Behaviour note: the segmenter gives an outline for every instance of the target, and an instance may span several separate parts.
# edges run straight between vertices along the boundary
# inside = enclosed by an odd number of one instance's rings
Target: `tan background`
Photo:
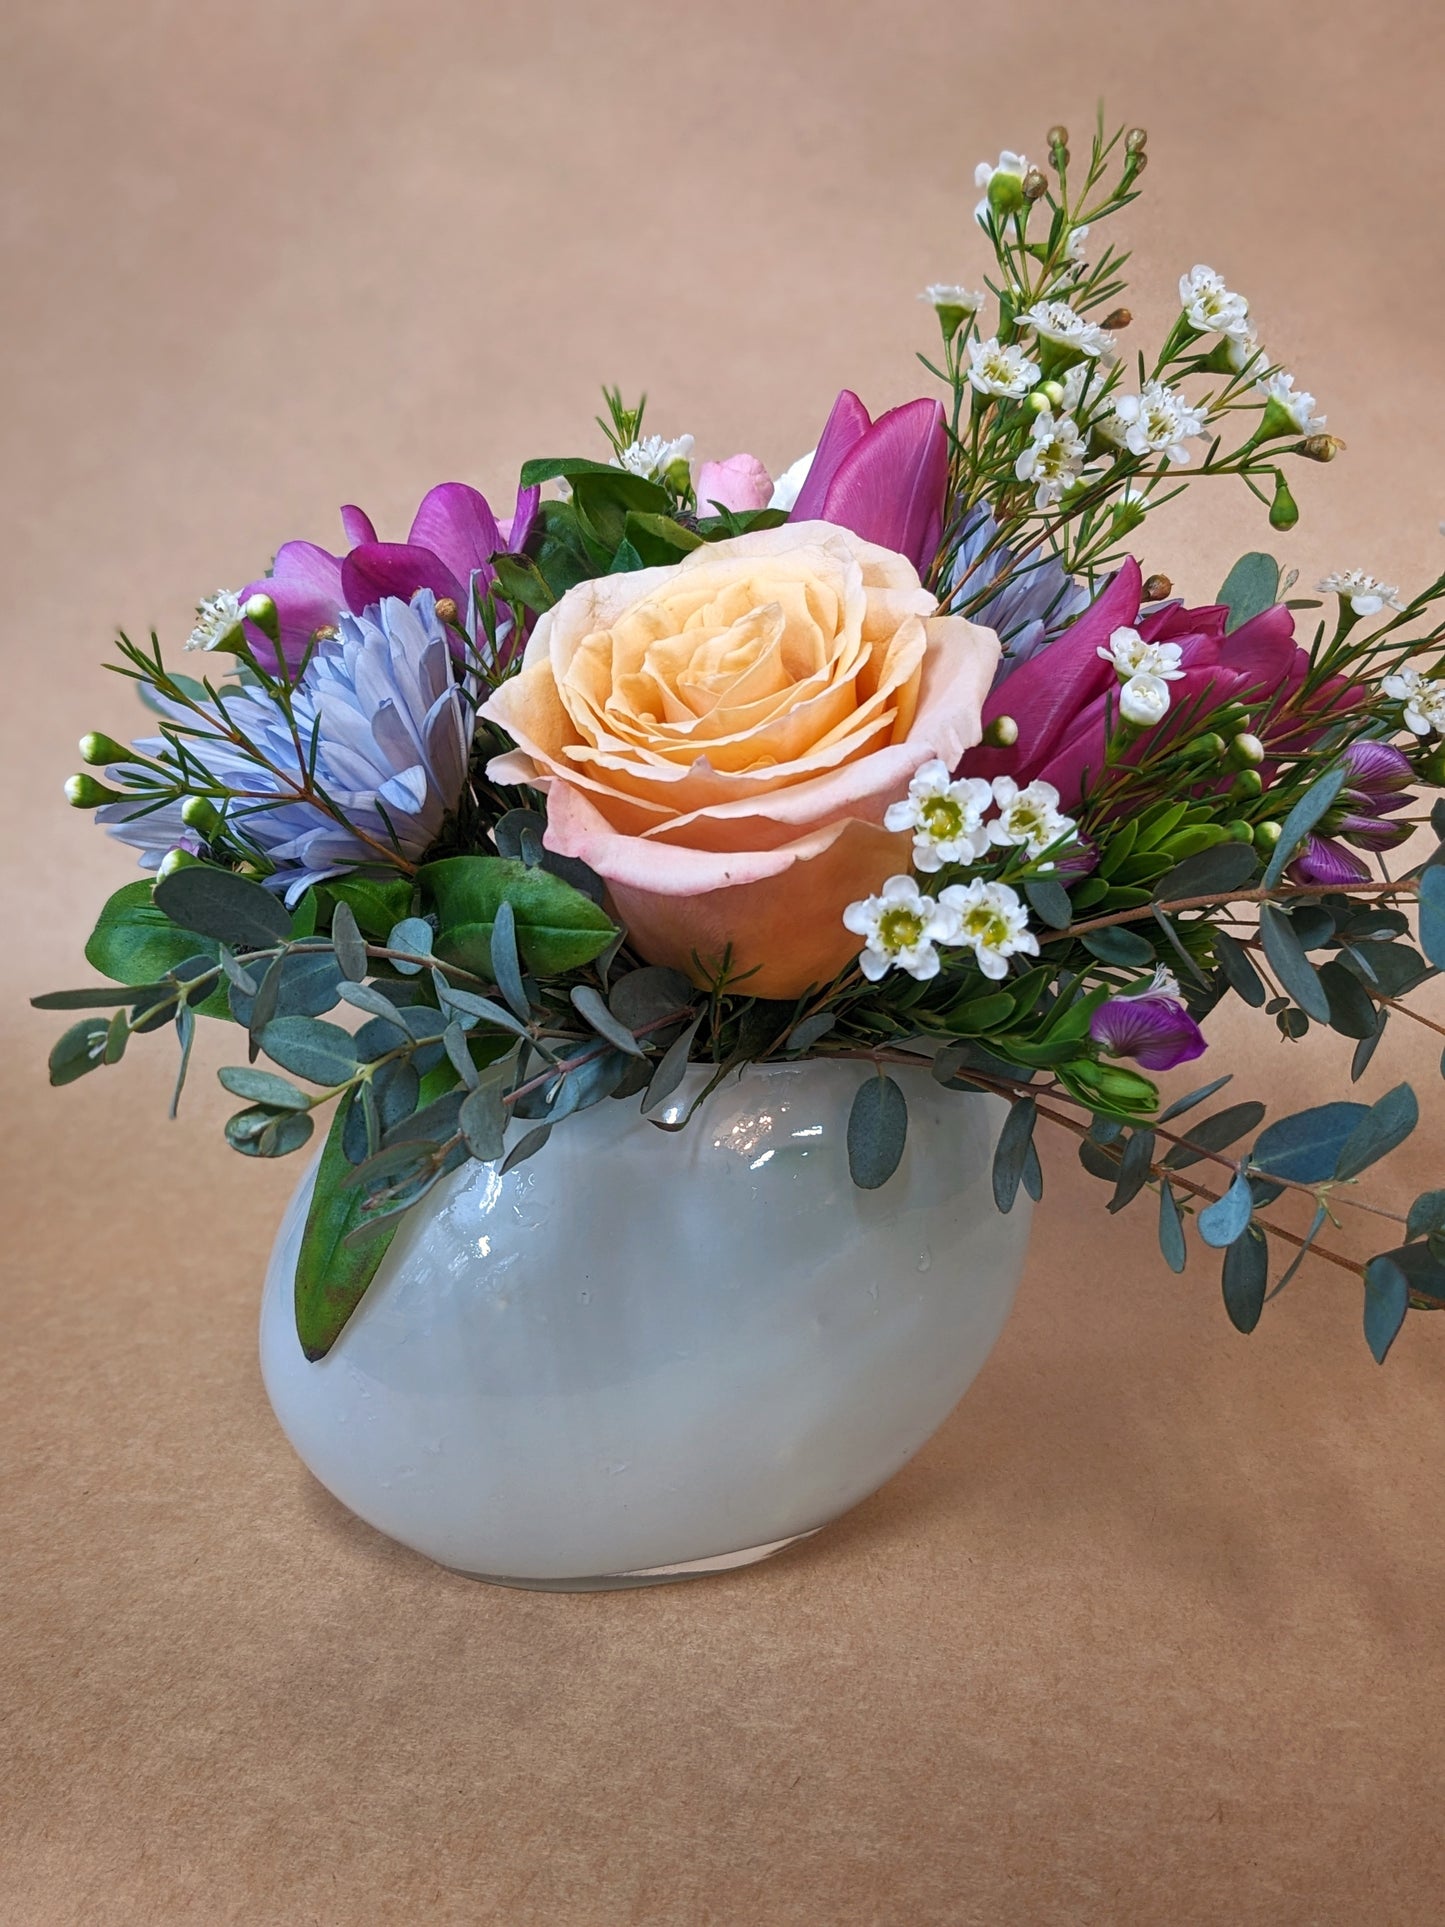
[[[0,1648],[0,1916],[5,1922],[654,1924],[1423,1923],[1441,1918],[1445,1320],[1413,1319],[1384,1372],[1367,1358],[1352,1281],[1321,1269],[1296,1283],[1248,1343],[1226,1326],[1212,1265],[1164,1273],[1146,1207],[1112,1225],[1066,1149],[1058,1155],[1018,1312],[976,1390],[915,1464],[840,1526],[778,1564],[692,1587],[576,1599],[487,1590],[436,1570],[347,1517],[300,1470],[268,1415],[253,1358],[258,1278],[291,1170],[245,1166],[220,1143],[219,1037],[208,1035],[182,1128],[163,1122],[168,1047],[53,1096],[40,1069],[56,1021],[23,1010],[24,994],[83,978],[82,938],[128,860],[58,799],[82,729],[131,727],[126,690],[98,666],[116,622],[180,641],[197,595],[249,576],[284,536],[336,537],[335,504],[359,499],[394,536],[429,483],[460,475],[503,493],[522,456],[584,448],[602,379],[652,391],[656,429],[694,431],[705,454],[752,447],[777,468],[807,446],[843,382],[879,406],[920,390],[909,355],[930,333],[914,290],[983,266],[968,220],[974,161],[1107,106],[1150,127],[1149,198],[1126,219],[1141,256],[1140,327],[1163,316],[1173,276],[1199,258],[1227,272],[1351,444],[1347,460],[1303,479],[1303,525],[1280,549],[1307,576],[1355,562],[1412,584],[1441,566],[1442,14],[1432,0],[1076,4],[694,5],[25,0],[0,25],[3,165],[5,926],[4,1617]],[[1145,559],[1204,601],[1237,551],[1268,536],[1246,498],[1219,493],[1159,532]],[[1438,1036],[1384,1050],[1365,1090],[1415,1075],[1428,1121],[1384,1189],[1396,1206],[1441,1177]],[[1221,1023],[1217,1046],[1288,1101],[1343,1077],[1344,1046],[1288,1055],[1267,1034]]]

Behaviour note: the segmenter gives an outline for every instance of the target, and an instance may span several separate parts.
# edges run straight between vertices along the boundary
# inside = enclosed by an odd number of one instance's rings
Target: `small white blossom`
[[[690,463],[694,443],[693,436],[686,434],[669,440],[655,434],[633,442],[611,464],[646,479],[661,479],[675,462]]]
[[[185,645],[186,650],[210,650],[216,648],[242,620],[242,612],[238,598],[232,591],[223,589],[201,602],[197,608],[195,625]]]
[[[910,783],[907,798],[889,806],[884,817],[885,828],[892,832],[914,831],[913,860],[916,870],[935,873],[946,863],[964,863],[978,859],[989,846],[989,834],[982,819],[992,800],[990,783],[978,778],[951,779],[949,767],[937,758],[922,766]]]
[[[936,900],[921,893],[913,877],[898,875],[887,880],[878,894],[850,904],[841,918],[847,930],[866,939],[858,964],[870,983],[879,980],[894,966],[923,981],[936,975],[940,967],[935,944],[955,940],[956,918]]]
[[[1076,312],[1066,301],[1051,300],[1037,302],[1022,314],[1020,320],[1033,328],[1038,336],[1092,357],[1106,356],[1112,351],[1113,337],[1102,327]]]
[[[1236,375],[1251,373],[1256,380],[1263,378],[1268,367],[1268,356],[1260,345],[1258,333],[1252,322],[1247,322],[1243,329],[1226,337],[1226,354],[1232,372]]]
[[[1295,390],[1294,377],[1289,373],[1278,372],[1272,375],[1262,376],[1255,384],[1256,389],[1265,396],[1267,402],[1275,403],[1295,430],[1306,435],[1321,432],[1326,426],[1326,416],[1315,416],[1316,398],[1308,392]]]
[[[930,284],[918,297],[938,310],[955,309],[966,315],[977,314],[986,304],[987,296],[985,291],[974,291],[961,286],[949,284]]]
[[[1034,419],[1029,442],[1016,460],[1015,473],[1018,479],[1035,484],[1034,503],[1036,509],[1043,510],[1057,502],[1083,471],[1087,455],[1087,445],[1073,419],[1067,415],[1056,418],[1047,409]]]
[[[1185,317],[1193,328],[1202,333],[1217,333],[1231,339],[1244,340],[1252,331],[1246,299],[1228,289],[1222,278],[1213,269],[1198,263],[1180,280],[1179,293]]]
[[[1160,452],[1167,461],[1186,466],[1191,458],[1185,441],[1204,432],[1208,410],[1189,402],[1182,392],[1156,380],[1148,380],[1138,395],[1122,395],[1113,402],[1114,431],[1131,453],[1141,457]]]
[[[1387,607],[1400,611],[1402,605],[1398,598],[1398,588],[1379,581],[1366,572],[1356,568],[1332,573],[1317,583],[1321,593],[1338,595],[1348,601],[1356,616],[1365,617],[1379,614]]]
[[[1181,664],[1182,650],[1179,644],[1145,642],[1136,629],[1123,625],[1112,632],[1107,646],[1098,647],[1096,653],[1099,658],[1113,663],[1121,682],[1127,682],[1136,675],[1144,674],[1170,681],[1181,679],[1184,674]]]
[[[968,348],[969,361],[968,380],[981,395],[1019,399],[1038,382],[1041,372],[1037,363],[1029,358],[1022,347],[1016,344],[1002,345],[995,336],[987,340],[970,342]]]
[[[1422,736],[1434,732],[1445,734],[1445,684],[1412,668],[1405,668],[1385,678],[1382,687],[1386,695],[1404,704],[1402,721],[1414,734]]]
[[[1089,224],[1083,223],[1071,229],[1066,243],[1065,258],[1074,268],[1082,268],[1084,264],[1087,239],[1090,231]]]
[[[939,904],[954,920],[953,934],[946,940],[972,948],[981,974],[996,981],[1007,974],[1007,959],[1014,954],[1038,955],[1038,942],[1027,926],[1027,914],[1017,893],[1005,883],[976,880],[966,884],[951,885],[940,893]]]
[[[988,824],[990,843],[1003,847],[1023,847],[1028,857],[1036,859],[1052,846],[1071,835],[1075,827],[1074,820],[1059,811],[1059,792],[1053,785],[1037,779],[1021,789],[1013,777],[1001,776],[993,779],[992,790],[999,814]]]
[[[817,452],[815,448],[796,460],[775,481],[769,503],[770,508],[791,511],[806,480]]]
[[[1142,673],[1129,677],[1120,690],[1120,711],[1125,720],[1138,727],[1145,728],[1152,727],[1164,718],[1170,704],[1170,695],[1167,681],[1161,675]]]
[[[992,213],[987,191],[995,175],[1013,176],[1021,184],[1024,176],[1028,171],[1028,162],[1024,156],[1008,150],[1002,150],[997,167],[992,166],[987,162],[980,162],[975,169],[975,185],[985,192],[975,208],[975,218],[979,225],[987,227]]]

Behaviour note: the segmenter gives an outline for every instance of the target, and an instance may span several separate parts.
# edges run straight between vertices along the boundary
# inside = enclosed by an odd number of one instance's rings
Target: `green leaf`
[[[1051,928],[1061,930],[1068,928],[1072,920],[1072,906],[1068,893],[1060,883],[1050,878],[1037,877],[1025,879],[1022,885],[1024,895],[1040,921]]]
[[[409,878],[371,879],[359,876],[329,880],[324,887],[331,896],[351,908],[362,933],[376,941],[383,941],[396,924],[404,919],[410,910],[413,888]]]
[[[1409,1282],[1405,1273],[1390,1254],[1382,1254],[1369,1260],[1365,1268],[1364,1287],[1363,1328],[1368,1345],[1377,1363],[1382,1364],[1405,1319],[1409,1301]]]
[[[53,1087],[66,1085],[96,1068],[104,1061],[110,1025],[106,1018],[87,1018],[70,1027],[52,1048],[48,1058],[49,1080]]]
[[[1266,1237],[1258,1224],[1251,1224],[1246,1232],[1226,1249],[1222,1272],[1222,1288],[1226,1311],[1235,1328],[1245,1334],[1252,1332],[1258,1322],[1263,1306],[1268,1278],[1268,1250]]]
[[[700,993],[682,973],[666,967],[648,966],[629,972],[614,983],[608,995],[608,1009],[630,1032],[677,1012],[679,1024],[686,1021],[686,1012],[697,1003]],[[835,1021],[830,1013],[825,1030]],[[652,1032],[651,1036],[655,1039],[662,1033]]]
[[[227,1091],[254,1104],[285,1111],[308,1111],[311,1107],[311,1099],[288,1081],[268,1072],[249,1066],[227,1066],[217,1072],[218,1080]]]
[[[1025,1096],[1012,1104],[999,1136],[992,1165],[992,1187],[995,1204],[1001,1212],[1009,1213],[1015,1202],[1027,1154],[1031,1146],[1036,1116],[1035,1099]]]
[[[1258,857],[1250,844],[1227,842],[1214,845],[1188,857],[1167,873],[1154,888],[1153,895],[1159,902],[1172,902],[1204,895],[1220,894],[1241,887],[1253,878],[1258,866]]]
[[[272,1117],[255,1141],[259,1156],[270,1158],[288,1155],[303,1147],[313,1135],[314,1121],[311,1115],[292,1112],[286,1112]]]
[[[515,608],[521,607],[541,614],[554,605],[557,598],[535,562],[524,554],[501,552],[490,558],[490,565],[497,576],[502,596]]]
[[[1352,1056],[1350,1076],[1352,1082],[1358,1082],[1367,1068],[1384,1034],[1389,1014],[1387,1010],[1378,1011],[1377,1025],[1372,1035],[1358,1044]]]
[[[836,1012],[817,1012],[805,1018],[790,1031],[786,1039],[786,1048],[791,1054],[804,1055],[836,1025]]]
[[[624,537],[646,566],[673,566],[685,554],[702,545],[704,537],[682,526],[670,515],[633,510],[625,518]]]
[[[645,1049],[634,1036],[630,1028],[613,1015],[597,990],[590,985],[580,984],[572,986],[570,999],[574,1007],[593,1030],[620,1051],[635,1057],[646,1057]]]
[[[260,1047],[274,1062],[315,1084],[329,1086],[343,1084],[355,1074],[358,1064],[356,1047],[351,1035],[339,1026],[308,1016],[288,1016],[271,1020],[260,1033]]]
[[[1315,1238],[1323,1227],[1329,1215],[1326,1205],[1318,1204],[1302,1242],[1283,1274],[1268,1295],[1266,1302],[1276,1297],[1293,1279],[1309,1254]]]
[[[1350,1137],[1368,1113],[1367,1105],[1346,1101],[1335,1101],[1278,1119],[1259,1135],[1249,1158],[1254,1169],[1288,1181],[1309,1184],[1323,1182],[1335,1174],[1337,1162]]]
[[[1273,557],[1263,552],[1249,552],[1240,557],[1229,572],[1216,599],[1228,608],[1227,631],[1231,632],[1274,605],[1279,592],[1280,566]]]
[[[1305,792],[1285,819],[1280,836],[1266,869],[1263,881],[1265,888],[1271,888],[1280,881],[1287,865],[1309,833],[1335,802],[1345,778],[1344,766],[1337,766],[1316,780]]]
[[[515,913],[512,905],[505,897],[496,907],[490,944],[491,963],[498,987],[508,1005],[521,1022],[529,1022],[531,1018],[530,1002],[523,980],[517,945]]]
[[[1160,1185],[1160,1205],[1158,1235],[1161,1252],[1169,1268],[1178,1275],[1185,1270],[1187,1259],[1187,1248],[1182,1218],[1172,1188],[1166,1181]]]
[[[1201,1238],[1209,1245],[1219,1248],[1231,1245],[1244,1234],[1250,1223],[1253,1209],[1253,1197],[1248,1179],[1240,1174],[1220,1199],[1211,1203],[1198,1214],[1197,1227]]]
[[[290,938],[292,921],[280,899],[252,880],[206,863],[184,865],[155,884],[152,901],[176,924],[239,949],[266,948]]]
[[[1309,1016],[1321,1022],[1328,1022],[1330,1014],[1328,998],[1317,972],[1307,959],[1292,928],[1287,914],[1273,904],[1265,903],[1260,908],[1259,925],[1266,956],[1282,987]]]
[[[1123,1149],[1115,1192],[1107,1208],[1113,1214],[1123,1210],[1143,1188],[1150,1178],[1155,1148],[1155,1133],[1146,1127],[1140,1127],[1131,1133]]]
[[[363,1192],[342,1187],[352,1170],[342,1147],[342,1107],[337,1107],[317,1169],[315,1185],[298,1256],[295,1283],[295,1311],[298,1335],[304,1355],[313,1362],[327,1355],[375,1275],[401,1220],[396,1218],[377,1228],[375,1235],[364,1244],[350,1246],[343,1241],[366,1217]]]
[[[389,950],[404,952],[407,959],[416,958],[415,962],[396,957],[390,960],[395,970],[404,975],[418,975],[424,965],[424,960],[433,953],[433,932],[426,920],[419,917],[406,917],[396,924],[388,934],[385,947]]]
[[[1266,989],[1242,944],[1226,932],[1215,930],[1213,934],[1213,944],[1216,960],[1229,986],[1245,1003],[1254,1008],[1261,1008],[1266,1001]]]
[[[550,1137],[553,1127],[550,1123],[544,1123],[525,1134],[507,1153],[500,1167],[500,1173],[504,1174],[542,1149]]]
[[[1185,1113],[1213,1095],[1231,1080],[1233,1074],[1227,1073],[1205,1086],[1190,1092],[1175,1100],[1159,1114],[1158,1123],[1163,1124]]]
[[[1153,945],[1139,933],[1122,925],[1117,925],[1090,932],[1081,938],[1084,947],[1102,962],[1124,966],[1140,966],[1152,963],[1156,957]]]
[[[418,878],[437,908],[440,924],[435,950],[443,959],[486,979],[493,979],[491,937],[499,905],[505,900],[513,906],[519,950],[528,967],[541,978],[573,971],[597,957],[617,933],[614,925],[598,905],[547,870],[504,858],[466,856],[443,859],[423,867]]]
[[[123,985],[152,985],[178,964],[202,951],[219,956],[219,945],[210,944],[201,933],[180,927],[154,903],[151,881],[144,879],[123,886],[109,898],[84,949],[87,961],[102,974]],[[225,992],[221,987],[199,1007],[203,1014],[225,1019],[231,1016]]]
[[[1426,870],[1420,879],[1418,904],[1420,945],[1431,965],[1438,969],[1445,969],[1445,867],[1435,866]]]
[[[29,1000],[32,1007],[46,1010],[95,1009],[128,1006],[138,1001],[137,988],[144,992],[172,995],[172,987],[164,982],[139,986],[98,986],[91,989],[44,993]]]
[[[1340,1180],[1352,1178],[1393,1150],[1410,1135],[1418,1122],[1418,1102],[1411,1086],[1403,1082],[1381,1097],[1358,1123],[1341,1150],[1333,1175]]]
[[[1265,1114],[1265,1105],[1257,1100],[1247,1100],[1215,1113],[1191,1126],[1188,1133],[1190,1143],[1174,1146],[1162,1161],[1169,1169],[1183,1169],[1197,1162],[1205,1153],[1222,1151],[1239,1137],[1257,1126]]]
[[[343,900],[337,903],[333,912],[331,934],[338,966],[343,976],[351,983],[360,983],[367,974],[369,966],[367,952],[355,914],[350,905]]]
[[[484,1163],[493,1163],[503,1157],[507,1117],[500,1080],[494,1075],[465,1095],[459,1109],[457,1123],[471,1156]]]
[[[1445,1190],[1433,1190],[1421,1194],[1411,1206],[1407,1223],[1407,1237],[1411,1239],[1425,1238],[1434,1232],[1445,1231]]]
[[[1359,977],[1337,961],[1331,960],[1319,965],[1319,978],[1328,1000],[1330,1025],[1338,1034],[1357,1040],[1373,1039],[1378,1026],[1377,1009]]]
[[[848,1161],[853,1182],[861,1189],[878,1189],[893,1175],[903,1155],[907,1133],[907,1104],[902,1090],[891,1077],[880,1075],[867,1078],[859,1087],[852,1104],[847,1131]]]

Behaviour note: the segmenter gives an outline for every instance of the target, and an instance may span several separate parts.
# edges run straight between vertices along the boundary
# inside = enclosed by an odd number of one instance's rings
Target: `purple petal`
[[[1090,1035],[1110,1056],[1131,1058],[1148,1070],[1167,1070],[1202,1055],[1208,1046],[1198,1025],[1179,1002],[1164,995],[1149,995],[1111,999],[1094,1012],[1090,1024]]]
[[[1336,824],[1336,833],[1348,841],[1362,847],[1381,850],[1395,848],[1411,835],[1412,824],[1391,820],[1384,812],[1367,814],[1348,813]],[[1389,807],[1400,807],[1407,799],[1403,799]]]
[[[921,572],[932,559],[939,542],[948,467],[948,446],[942,408],[938,402],[922,399],[888,411],[844,452],[829,482],[818,515],[884,547],[907,556]]]
[[[419,588],[430,588],[438,598],[450,597],[461,612],[469,608],[469,592],[431,549],[409,544],[369,543],[352,550],[341,565],[341,578],[346,604],[356,615],[388,596],[408,602]]]
[[[530,488],[519,488],[517,493],[514,514],[510,521],[499,524],[504,546],[514,552],[522,550],[536,520],[541,498],[541,487],[535,486]]]
[[[1396,746],[1376,741],[1357,741],[1347,746],[1342,758],[1348,774],[1348,794],[1352,793],[1366,798],[1373,794],[1401,790],[1414,776],[1408,757]]]
[[[866,432],[872,424],[866,408],[855,393],[844,389],[838,395],[820,437],[812,463],[790,515],[792,521],[820,519],[824,499],[843,456]]]
[[[243,604],[253,593],[269,594],[277,607],[282,656],[293,667],[300,663],[317,629],[334,624],[338,614],[346,605],[342,582],[342,564],[339,558],[313,544],[294,540],[283,545],[276,555],[272,575],[247,584],[238,595]],[[258,659],[269,668],[275,668],[275,653],[269,640],[254,624],[244,623],[245,634]]]
[[[456,580],[467,585],[474,570],[487,570],[490,557],[509,546],[486,500],[478,491],[465,484],[453,482],[439,485],[428,492],[415,515],[408,538],[408,545],[431,551],[451,572]],[[458,604],[465,607],[469,599],[464,589]]]
[[[340,516],[349,548],[353,548],[363,544],[375,543],[378,539],[371,518],[362,510],[352,504],[341,507]]]
[[[1333,838],[1311,834],[1303,852],[1289,865],[1289,874],[1296,881],[1336,887],[1369,879],[1370,872],[1366,864]]]

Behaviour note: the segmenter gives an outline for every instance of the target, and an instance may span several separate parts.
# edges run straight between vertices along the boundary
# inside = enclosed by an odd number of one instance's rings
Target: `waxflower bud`
[[[1347,446],[1342,439],[1333,435],[1321,433],[1309,436],[1299,443],[1296,452],[1307,459],[1322,463],[1332,462]]]
[[[1144,581],[1141,598],[1146,602],[1162,601],[1170,597],[1173,587],[1171,579],[1164,574],[1153,574]]]
[[[688,494],[691,487],[691,476],[689,463],[685,458],[679,457],[670,462],[662,475],[663,482],[673,493],[680,496]]]
[[[1216,762],[1223,757],[1226,745],[1223,738],[1216,733],[1211,732],[1200,736],[1188,744],[1185,753],[1191,760],[1206,760]]]
[[[1063,385],[1056,380],[1050,379],[1041,382],[1034,392],[1046,397],[1051,407],[1056,408],[1060,407],[1064,401],[1065,393]]]
[[[1018,724],[1014,718],[1006,714],[997,716],[983,730],[982,745],[992,748],[1010,748],[1017,742],[1019,734]]]
[[[199,860],[192,854],[180,848],[173,848],[162,859],[158,866],[155,874],[158,881],[163,880],[180,869],[196,865]]]
[[[101,766],[126,760],[131,756],[131,752],[108,735],[100,732],[89,732],[81,738],[79,744],[79,753],[85,763],[95,766]]]
[[[63,788],[70,806],[80,809],[94,809],[106,803],[120,801],[120,793],[103,784],[87,773],[79,773],[68,778]]]
[[[1067,148],[1069,137],[1068,129],[1063,124],[1054,124],[1048,131],[1046,138],[1048,147],[1052,150],[1056,148]]]
[[[1126,328],[1132,323],[1133,318],[1131,310],[1122,306],[1110,311],[1101,324],[1106,331],[1117,331]]]
[[[181,807],[181,817],[186,826],[207,837],[219,826],[220,818],[215,808],[207,799],[197,796],[186,797]]]
[[[1121,501],[1114,509],[1111,520],[1111,534],[1115,540],[1120,539],[1138,527],[1145,520],[1146,504],[1142,499]]]
[[[279,645],[279,619],[275,603],[269,594],[259,591],[247,600],[243,610],[244,617],[256,626],[274,643]]]
[[[1047,385],[1041,385],[1030,392],[1026,400],[1026,406],[1030,412],[1039,415],[1050,412],[1055,405],[1047,392]]]
[[[1127,130],[1124,143],[1126,151],[1130,154],[1142,154],[1147,144],[1147,130],[1137,126]]]
[[[1145,673],[1135,673],[1123,684],[1119,698],[1120,712],[1125,721],[1138,728],[1149,728],[1159,723],[1167,712],[1170,700],[1168,683],[1156,675]]]
[[[1236,819],[1225,825],[1229,840],[1238,843],[1251,843],[1253,839],[1253,826],[1243,819]]]
[[[1233,780],[1228,793],[1231,798],[1238,800],[1254,800],[1261,796],[1263,791],[1263,781],[1258,770],[1253,768],[1246,768],[1240,770]]]
[[[1282,470],[1275,469],[1275,492],[1268,516],[1270,527],[1280,531],[1285,531],[1293,528],[1299,520],[1299,510],[1290,490]]]
[[[1018,175],[999,169],[994,172],[988,183],[986,194],[989,206],[1000,221],[1018,212],[1024,205],[1023,183]]]
[[[1244,770],[1262,762],[1265,755],[1265,747],[1259,736],[1246,732],[1241,732],[1232,739],[1228,751],[1230,760],[1237,768]]]
[[[1030,167],[1023,178],[1022,189],[1024,200],[1029,203],[1037,201],[1047,192],[1048,184],[1046,176],[1036,167]]]
[[[1272,850],[1278,843],[1282,834],[1282,824],[1274,820],[1266,820],[1256,825],[1252,836],[1256,847],[1262,851]]]
[[[435,612],[439,620],[446,624],[454,624],[458,619],[458,606],[454,599],[450,597],[444,596],[437,599],[435,605]]]

